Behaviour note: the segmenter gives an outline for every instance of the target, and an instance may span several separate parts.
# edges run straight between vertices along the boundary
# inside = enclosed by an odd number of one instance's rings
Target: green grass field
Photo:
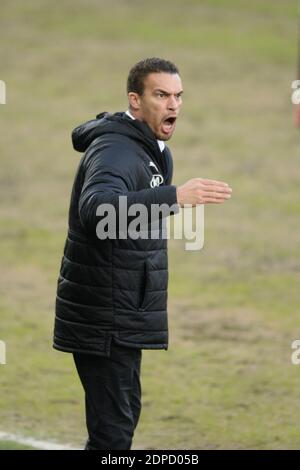
[[[23,445],[21,445],[15,442],[7,441],[1,441],[0,444],[0,450],[35,450],[35,449],[29,446]]]
[[[71,186],[80,156],[72,150],[70,135],[72,128],[102,111],[126,110],[125,83],[129,67],[145,56],[163,56],[178,64],[184,85],[184,102],[176,133],[170,144],[175,162],[175,185],[196,176],[227,181],[233,187],[233,198],[225,204],[205,207],[205,247],[199,252],[186,252],[181,241],[170,241],[170,280],[169,303],[170,346],[168,351],[143,351],[143,411],[132,448],[160,449],[300,449],[300,417],[299,406],[300,366],[291,365],[291,342],[300,338],[299,308],[300,236],[299,224],[300,132],[292,126],[291,82],[296,78],[297,10],[295,1],[198,0],[133,1],[111,0],[62,0],[57,3],[44,0],[2,0],[0,20],[0,78],[7,84],[7,105],[0,105],[1,146],[0,223],[0,337],[7,345],[7,365],[0,365],[0,431],[80,446],[85,440],[84,398],[70,355],[51,350],[56,282],[66,233],[67,215]]]

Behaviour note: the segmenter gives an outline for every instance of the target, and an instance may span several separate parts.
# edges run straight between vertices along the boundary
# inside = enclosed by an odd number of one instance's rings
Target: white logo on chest
[[[158,174],[153,174],[152,178],[150,182],[150,187],[153,188],[158,186],[162,184],[164,180],[161,174],[157,173]],[[158,173],[159,171],[156,165],[151,161],[149,164],[149,166],[154,168]]]
[[[151,188],[157,187],[158,186],[162,184],[163,183],[163,179],[162,175],[158,174],[154,174],[151,179],[150,184]]]
[[[150,167],[154,167],[157,172],[159,171],[156,165],[151,161],[150,161],[149,165]]]

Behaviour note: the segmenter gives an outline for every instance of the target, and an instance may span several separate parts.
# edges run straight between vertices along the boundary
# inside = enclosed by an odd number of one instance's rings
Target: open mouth
[[[176,121],[176,117],[174,116],[173,116],[166,118],[162,123],[162,129],[165,134],[169,134],[172,131]]]

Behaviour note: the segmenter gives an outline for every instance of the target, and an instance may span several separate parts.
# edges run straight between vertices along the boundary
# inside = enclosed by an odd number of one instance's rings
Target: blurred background
[[[0,431],[80,447],[86,438],[83,393],[70,356],[51,349],[56,285],[67,227],[67,217],[72,181],[81,156],[72,149],[70,135],[73,128],[103,111],[127,110],[126,80],[130,67],[144,57],[159,56],[175,62],[180,70],[184,88],[184,100],[175,135],[170,142],[175,164],[174,183],[179,184],[195,176],[227,181],[233,188],[233,198],[223,205],[205,206],[205,245],[201,251],[185,252],[183,241],[170,241],[170,275],[169,308],[170,347],[168,351],[144,351],[142,372],[143,410],[132,449],[259,449],[300,448],[300,414],[299,407],[300,367],[291,363],[291,341],[300,338],[299,310],[300,234],[299,228],[300,131],[294,127],[291,82],[296,79],[298,10],[296,1],[288,0],[151,0],[61,0],[57,3],[46,0],[2,0],[0,19],[0,77],[7,85],[7,103],[0,106],[0,237],[0,339],[7,344],[7,365],[0,365]],[[20,448],[20,444],[2,442],[2,448]]]

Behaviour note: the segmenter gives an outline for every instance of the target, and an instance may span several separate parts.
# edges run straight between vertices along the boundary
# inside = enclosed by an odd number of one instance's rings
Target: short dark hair
[[[127,93],[132,92],[142,95],[144,91],[144,81],[147,76],[151,73],[162,73],[179,74],[179,70],[177,66],[170,61],[154,57],[152,58],[148,58],[140,61],[132,67],[129,73],[127,81]]]

